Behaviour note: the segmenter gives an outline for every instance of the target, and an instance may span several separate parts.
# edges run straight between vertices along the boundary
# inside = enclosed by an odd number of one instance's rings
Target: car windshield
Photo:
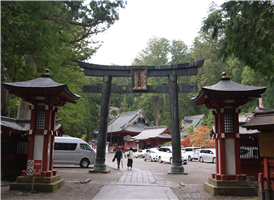
[[[157,151],[155,150],[151,150],[151,153],[157,153]]]

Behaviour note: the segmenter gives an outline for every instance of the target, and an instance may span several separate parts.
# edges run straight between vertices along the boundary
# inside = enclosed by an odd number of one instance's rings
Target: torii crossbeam
[[[102,101],[100,115],[99,129],[96,159],[96,162],[92,171],[106,171],[105,158],[109,109],[110,93],[169,93],[170,103],[170,118],[171,122],[172,144],[173,164],[172,162],[171,173],[183,173],[184,169],[182,165],[179,120],[178,93],[193,93],[198,92],[196,85],[186,85],[177,83],[177,76],[190,76],[197,75],[198,69],[203,66],[204,60],[200,60],[194,62],[170,65],[148,66],[122,66],[100,65],[78,61],[78,66],[84,69],[84,74],[88,76],[96,76],[103,77],[103,84],[93,85],[87,85],[83,86],[83,92],[90,93],[102,93]],[[147,85],[147,77],[168,77],[169,84],[157,85]],[[131,85],[119,85],[111,84],[112,77],[131,77]]]

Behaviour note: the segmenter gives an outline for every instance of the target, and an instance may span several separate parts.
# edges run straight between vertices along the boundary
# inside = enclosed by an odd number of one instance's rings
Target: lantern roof
[[[30,80],[29,81],[4,83],[3,84],[6,89],[8,89],[10,94],[14,94],[22,98],[26,101],[30,102],[23,97],[30,93],[34,94],[38,94],[35,96],[39,96],[39,94],[46,94],[50,93],[55,96],[64,96],[65,101],[67,101],[73,103],[77,103],[74,101],[80,99],[81,96],[74,93],[69,90],[66,84],[64,84],[58,83],[52,80],[48,69],[46,69],[44,75],[41,75],[41,77],[36,79]]]
[[[201,91],[200,91],[199,95],[191,99],[195,104],[197,106],[202,105],[215,98],[215,99],[223,97],[223,98],[228,99],[233,99],[238,98],[238,99],[244,96],[248,98],[249,99],[241,102],[240,105],[243,105],[249,101],[260,97],[262,93],[264,93],[267,88],[268,87],[264,87],[252,86],[244,85],[231,81],[229,77],[227,79],[225,71],[221,74],[223,75],[219,82],[215,85],[202,87]]]

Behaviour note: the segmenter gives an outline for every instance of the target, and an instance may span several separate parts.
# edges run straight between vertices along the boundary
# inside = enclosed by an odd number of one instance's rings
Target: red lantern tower
[[[31,115],[30,130],[28,131],[29,141],[28,156],[28,160],[40,160],[42,165],[41,170],[40,177],[52,177],[57,175],[57,172],[53,170],[54,138],[57,134],[55,130],[56,113],[58,112],[59,107],[63,106],[67,102],[76,104],[75,100],[79,100],[80,96],[73,93],[69,90],[66,84],[61,84],[56,82],[52,80],[48,70],[46,70],[44,75],[36,79],[23,82],[3,83],[4,87],[9,90],[9,94],[13,94],[19,96],[25,101],[30,103],[29,107],[31,111]],[[27,176],[26,170],[23,170],[21,175],[24,177]],[[25,189],[15,186],[11,185],[11,189]],[[25,178],[19,177],[20,180]]]
[[[219,183],[225,186],[224,181],[227,181],[227,185],[231,184],[231,180],[235,181],[236,179],[235,185],[237,189],[237,182],[246,180],[246,175],[241,171],[240,148],[240,144],[239,125],[238,116],[240,112],[239,106],[241,106],[254,99],[261,97],[261,94],[266,91],[266,87],[257,87],[244,85],[236,83],[230,80],[230,78],[226,78],[226,73],[223,71],[223,76],[218,83],[212,86],[202,87],[202,88],[198,96],[191,100],[194,101],[196,106],[204,105],[209,109],[213,109],[213,113],[215,117],[215,132],[214,136],[216,149],[216,173],[212,174],[211,178],[208,185],[205,185],[205,189],[207,190],[209,184],[210,186],[209,192],[215,195],[242,195],[236,191],[226,190],[231,194],[226,194],[225,190],[216,191]],[[240,189],[244,192],[243,188]],[[223,181],[222,183],[217,181]],[[246,182],[238,184],[240,185]]]

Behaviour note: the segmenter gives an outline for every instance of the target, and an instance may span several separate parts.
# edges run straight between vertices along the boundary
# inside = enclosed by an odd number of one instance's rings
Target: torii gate
[[[183,173],[184,169],[182,165],[179,120],[178,93],[191,93],[198,92],[197,85],[193,85],[177,84],[177,76],[190,76],[197,75],[198,69],[203,66],[204,60],[200,60],[194,62],[170,65],[150,66],[122,66],[100,65],[78,61],[79,67],[84,68],[84,74],[88,76],[96,76],[103,77],[103,85],[87,85],[83,86],[83,92],[88,93],[102,93],[102,101],[100,113],[100,117],[96,161],[93,170],[95,172],[101,172],[106,171],[107,173],[105,162],[106,145],[109,110],[110,93],[169,93],[170,103],[170,111],[172,146],[173,161],[171,169],[171,173]],[[147,85],[147,77],[164,77],[168,77],[169,83],[168,85]],[[131,77],[131,85],[117,85],[111,84],[112,77]]]

